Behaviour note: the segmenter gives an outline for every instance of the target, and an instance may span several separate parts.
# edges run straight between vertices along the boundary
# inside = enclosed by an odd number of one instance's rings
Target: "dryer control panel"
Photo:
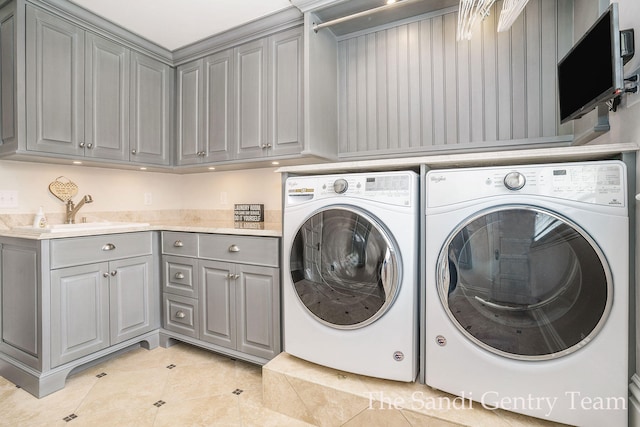
[[[427,173],[427,189],[426,194],[428,207],[443,206],[488,197],[512,194],[517,195],[543,196],[606,206],[626,206],[626,169],[623,162],[615,161],[601,161],[599,162],[590,162],[481,168],[442,170],[433,170]]]
[[[291,177],[286,180],[285,189],[288,204],[292,205],[315,200],[337,197],[343,197],[353,199],[364,199],[397,206],[415,206],[417,199],[415,195],[417,183],[417,175],[412,172],[388,172],[384,173],[375,173],[296,177]]]

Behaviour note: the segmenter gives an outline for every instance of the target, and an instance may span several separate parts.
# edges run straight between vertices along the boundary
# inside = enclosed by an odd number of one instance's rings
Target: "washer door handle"
[[[396,257],[394,251],[389,248],[387,248],[381,267],[380,276],[386,298],[393,298],[396,288],[398,274]]]

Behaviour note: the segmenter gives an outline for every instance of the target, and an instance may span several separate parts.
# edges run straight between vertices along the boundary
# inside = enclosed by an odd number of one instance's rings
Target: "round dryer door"
[[[397,251],[388,233],[373,219],[361,211],[346,207],[333,207],[319,211],[309,218],[299,229],[292,244],[290,259],[290,266],[293,285],[300,301],[312,316],[327,326],[340,329],[354,329],[370,324],[383,315],[392,303],[399,288],[400,269]]]
[[[438,291],[447,314],[464,335],[480,346],[492,352],[515,359],[536,360],[550,359],[569,354],[585,345],[599,332],[610,310],[613,296],[610,270],[603,255],[593,240],[574,223],[549,211],[536,208],[510,206],[484,211],[465,222],[450,235],[438,259]]]

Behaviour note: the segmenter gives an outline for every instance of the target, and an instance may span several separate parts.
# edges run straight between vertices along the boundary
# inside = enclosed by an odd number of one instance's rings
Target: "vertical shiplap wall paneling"
[[[433,49],[432,38],[432,20],[424,20],[420,22],[419,33],[420,37],[419,41],[421,49],[416,57],[420,62],[420,89],[418,92],[417,87],[411,87],[420,97],[420,102],[419,106],[421,113],[419,118],[421,127],[421,141],[423,146],[432,146],[434,143],[434,128],[432,124],[434,123],[433,68],[433,58],[431,53]]]
[[[507,32],[497,34],[496,29],[502,1],[496,2],[490,15],[478,24],[470,41],[456,42],[457,11],[426,15],[419,19],[340,40],[338,44],[340,154],[344,155],[393,154],[441,149],[458,144],[509,142],[558,136],[556,68],[560,23],[557,14],[566,8],[557,3],[568,0],[530,0],[522,15]]]

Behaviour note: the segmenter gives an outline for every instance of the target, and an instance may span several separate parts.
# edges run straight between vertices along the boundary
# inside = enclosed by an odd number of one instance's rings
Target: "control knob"
[[[346,179],[337,179],[333,184],[333,188],[335,193],[342,194],[346,192],[348,188],[348,183]]]
[[[513,172],[510,172],[505,176],[503,181],[506,188],[510,190],[519,190],[525,186],[526,180],[523,174],[514,170]]]

